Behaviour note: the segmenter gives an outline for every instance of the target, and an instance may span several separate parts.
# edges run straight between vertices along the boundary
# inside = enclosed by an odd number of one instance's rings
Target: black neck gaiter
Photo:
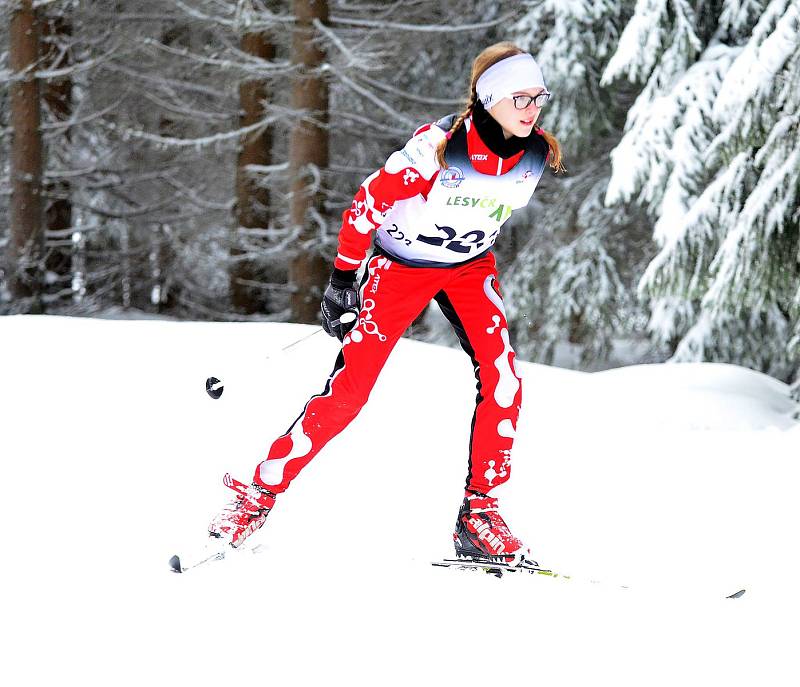
[[[478,100],[472,111],[472,120],[481,139],[494,154],[504,159],[508,159],[525,149],[527,144],[527,139],[515,136],[506,139],[503,134],[503,130],[501,126],[489,113]]]

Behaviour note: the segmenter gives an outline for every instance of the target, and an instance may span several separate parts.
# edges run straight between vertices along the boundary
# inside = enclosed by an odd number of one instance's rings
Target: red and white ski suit
[[[369,260],[360,287],[361,308],[356,326],[344,337],[343,346],[323,392],[312,397],[288,431],[273,443],[266,458],[256,469],[255,481],[275,493],[281,493],[328,441],[344,429],[362,409],[385,362],[398,339],[432,299],[436,300],[474,364],[478,393],[469,449],[468,491],[486,494],[509,478],[511,453],[521,401],[521,379],[517,373],[491,245],[513,210],[526,206],[544,169],[549,147],[537,131],[531,134],[526,149],[506,160],[489,151],[469,118],[446,145],[446,169],[440,170],[434,150],[452,124],[453,116],[418,129],[402,150],[392,153],[383,168],[364,180],[343,219],[335,268],[352,271],[362,265],[375,232],[375,252]]]

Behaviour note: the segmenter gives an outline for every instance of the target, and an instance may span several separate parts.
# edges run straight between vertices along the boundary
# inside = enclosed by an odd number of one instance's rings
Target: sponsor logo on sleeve
[[[413,164],[416,164],[416,159],[409,154],[405,149],[400,150],[401,154]]]

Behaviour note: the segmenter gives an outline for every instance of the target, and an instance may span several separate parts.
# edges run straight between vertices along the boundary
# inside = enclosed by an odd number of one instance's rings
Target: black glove
[[[335,269],[325,290],[321,306],[323,328],[328,335],[335,336],[341,341],[356,323],[360,309],[358,289],[356,278],[356,271],[347,271]]]

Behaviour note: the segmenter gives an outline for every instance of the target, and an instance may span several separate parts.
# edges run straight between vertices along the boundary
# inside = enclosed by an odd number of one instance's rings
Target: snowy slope
[[[542,562],[574,577],[570,580],[517,576],[503,578],[432,568],[429,560],[450,554],[451,531],[465,478],[467,435],[475,393],[471,364],[462,352],[403,339],[388,363],[369,404],[347,431],[333,441],[280,499],[258,539],[261,553],[242,552],[186,576],[168,573],[169,555],[200,540],[210,516],[229,496],[219,479],[226,470],[247,481],[272,439],[290,424],[310,394],[320,391],[337,352],[337,342],[319,333],[282,352],[281,348],[316,330],[302,325],[87,320],[45,317],[0,317],[2,361],[0,510],[9,527],[4,549],[3,650],[0,679],[4,685],[140,685],[147,684],[372,685],[484,684],[613,685],[798,685],[798,610],[797,492],[800,434],[786,386],[749,370],[723,365],[650,365],[586,374],[522,363],[524,398],[511,482],[500,493],[509,522]],[[205,378],[222,378],[226,390],[217,402],[204,393]],[[728,601],[724,596],[746,586],[745,597]]]

